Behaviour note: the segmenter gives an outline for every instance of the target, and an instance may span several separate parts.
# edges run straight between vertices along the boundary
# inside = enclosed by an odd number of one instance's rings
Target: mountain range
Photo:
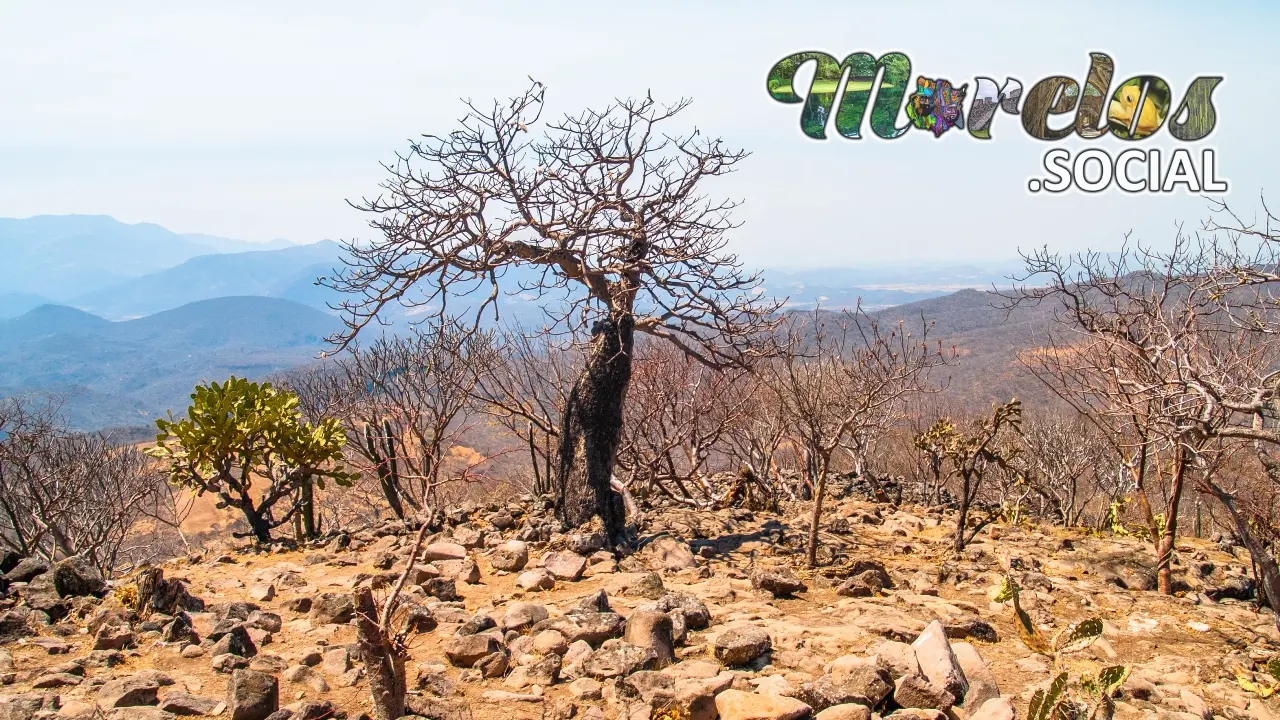
[[[342,267],[342,246],[330,240],[298,245],[282,240],[258,244],[201,234],[177,234],[155,224],[126,224],[105,216],[72,215],[0,221],[0,396],[52,392],[65,399],[64,411],[70,423],[81,428],[146,424],[169,409],[181,411],[194,383],[235,374],[258,377],[309,361],[327,347],[323,338],[343,327],[334,308],[344,296],[315,282]],[[970,291],[949,295],[957,288],[988,287],[1010,274],[1011,265],[933,265],[859,269],[767,270],[762,273],[766,293],[787,298],[786,309],[850,307],[858,303],[885,316],[918,317],[921,310],[939,323],[939,336],[963,341],[977,357],[1000,349],[981,340],[984,333],[1007,332],[1014,326],[990,309],[986,294]],[[517,289],[535,277],[528,268],[512,268],[504,277],[498,308],[503,322],[543,323],[542,305]],[[398,307],[388,318],[393,332],[403,328],[413,317]],[[1007,365],[1010,358],[991,356],[989,362]]]

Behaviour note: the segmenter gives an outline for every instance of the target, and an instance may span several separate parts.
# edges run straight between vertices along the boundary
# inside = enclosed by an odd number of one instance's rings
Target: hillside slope
[[[255,378],[307,362],[327,347],[323,337],[341,327],[338,319],[288,300],[252,297],[230,297],[194,303],[136,320],[114,323],[68,307],[44,306],[0,324],[0,396],[33,393],[56,393],[66,398],[65,413],[71,425],[83,428],[146,424],[169,409],[181,412],[195,383],[206,380],[219,380],[233,374]]]

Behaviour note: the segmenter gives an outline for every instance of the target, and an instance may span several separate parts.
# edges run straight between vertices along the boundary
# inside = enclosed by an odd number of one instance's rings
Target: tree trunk
[[[270,544],[272,541],[270,524],[262,511],[251,507],[241,507],[242,511],[251,529],[252,534],[258,543],[263,544]]]
[[[958,554],[964,551],[965,543],[965,532],[970,502],[970,481],[968,477],[962,475],[962,482],[961,495],[959,501],[959,508],[956,532],[954,537],[953,546],[954,551]]]
[[[314,539],[319,534],[315,519],[314,486],[314,481],[310,476],[300,480],[299,487],[299,513],[301,521],[303,536],[307,539]]]
[[[612,542],[622,537],[625,527],[625,511],[622,498],[610,485],[616,450],[620,442],[623,420],[623,406],[631,375],[634,338],[634,318],[628,314],[595,323],[587,363],[569,396],[563,419],[557,478],[557,513],[560,519],[571,526],[583,525],[596,515],[600,518],[606,535]]]
[[[357,637],[359,654],[369,678],[374,720],[396,720],[405,715],[404,705],[406,691],[405,668],[405,656],[394,645],[394,639],[389,636],[389,629],[381,627],[378,622],[378,611],[370,588],[361,588],[356,594]]]
[[[825,468],[820,474],[816,483],[813,503],[813,509],[809,532],[807,552],[807,561],[810,568],[816,567],[816,556],[821,515],[827,477]]]
[[[1280,602],[1280,567],[1266,545],[1259,540],[1250,529],[1248,521],[1240,512],[1234,497],[1222,489],[1215,483],[1209,482],[1208,487],[1227,511],[1231,518],[1237,534],[1245,545],[1258,569],[1258,575],[1268,604],[1275,611],[1276,625],[1280,629],[1280,610],[1276,610]]]

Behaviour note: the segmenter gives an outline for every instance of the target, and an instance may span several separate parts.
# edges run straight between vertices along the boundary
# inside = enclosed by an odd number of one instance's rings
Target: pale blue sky
[[[782,266],[854,266],[865,262],[1006,258],[1025,245],[1112,248],[1126,229],[1154,242],[1170,237],[1175,220],[1197,221],[1205,215],[1205,201],[1193,196],[1030,195],[1024,190],[1050,144],[1029,139],[1012,116],[997,116],[989,143],[953,131],[937,141],[918,130],[897,141],[809,140],[799,133],[799,107],[774,103],[764,91],[765,75],[775,60],[797,50],[907,52],[915,73],[972,83],[976,75],[1019,78],[1026,84],[1058,72],[1085,81],[1091,50],[1107,51],[1117,63],[1116,80],[1147,72],[1169,80],[1177,99],[1197,74],[1225,74],[1215,96],[1220,123],[1208,142],[1219,150],[1219,174],[1232,182],[1231,202],[1252,212],[1280,150],[1273,127],[1280,110],[1271,46],[1280,27],[1274,3],[1106,2],[1037,3],[679,2],[254,2],[86,1],[0,3],[0,217],[55,213],[104,213],[124,220],[254,240],[364,236],[364,218],[343,201],[375,191],[383,161],[415,134],[452,130],[461,95],[480,100],[519,91],[529,74],[548,84],[550,110],[557,114],[652,89],[658,99],[694,98],[685,120],[753,152],[740,173],[711,189],[746,200],[732,246],[751,264]],[[1181,147],[1164,131],[1143,146]],[[1094,143],[1117,151],[1121,143],[1106,137]]]

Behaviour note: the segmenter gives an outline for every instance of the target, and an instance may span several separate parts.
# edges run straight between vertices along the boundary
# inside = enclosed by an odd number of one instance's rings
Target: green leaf
[[[1053,644],[1055,653],[1063,654],[1084,649],[1097,640],[1103,634],[1103,625],[1101,619],[1092,618],[1075,624],[1065,629],[1055,637]]]
[[[1268,660],[1265,666],[1266,671],[1273,677],[1280,680],[1280,657],[1273,657]]]
[[[1098,677],[1099,690],[1104,697],[1109,697],[1114,694],[1125,681],[1129,675],[1130,670],[1128,666],[1110,666],[1100,671]]]

